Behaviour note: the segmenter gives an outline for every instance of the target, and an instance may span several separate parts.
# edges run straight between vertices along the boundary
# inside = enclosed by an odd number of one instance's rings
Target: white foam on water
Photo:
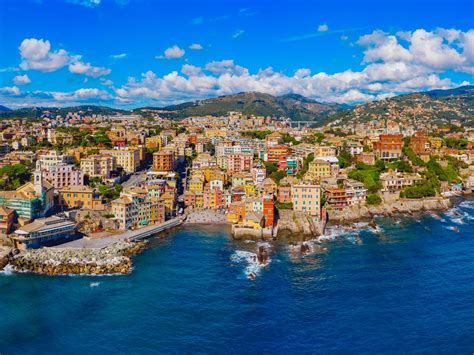
[[[474,210],[474,200],[470,200],[468,201],[464,201],[459,204],[459,207],[463,208],[470,209]]]
[[[432,218],[437,220],[443,223],[446,223],[447,222],[446,219],[443,218],[439,215],[435,213],[430,213],[430,215]]]
[[[456,224],[461,225],[465,224],[464,219],[467,215],[468,217],[470,215],[466,213],[457,208],[453,208],[444,213],[444,215],[448,217],[449,221]]]
[[[5,266],[3,270],[0,271],[0,274],[8,276],[13,274],[14,270],[12,266],[9,264]]]
[[[92,288],[94,287],[98,287],[100,284],[100,282],[91,282],[89,286]]]
[[[257,254],[249,251],[238,250],[233,253],[230,258],[232,262],[238,264],[245,263],[248,265],[244,269],[245,276],[249,279],[253,279],[260,275],[262,269],[270,263],[272,259],[268,258],[267,264],[260,264],[257,258]]]
[[[459,233],[459,231],[458,227],[452,226],[444,226],[444,228],[445,228],[452,231]]]

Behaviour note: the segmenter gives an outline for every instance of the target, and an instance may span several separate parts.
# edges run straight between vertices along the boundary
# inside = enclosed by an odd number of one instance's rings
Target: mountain
[[[0,105],[0,112],[7,112],[12,110],[7,107]]]
[[[296,121],[318,121],[333,113],[343,108],[341,105],[320,103],[314,100],[295,94],[289,94],[281,96],[273,96],[269,94],[254,92],[246,92],[214,98],[179,104],[160,108],[160,115],[164,117],[175,118],[183,118],[191,116],[203,116],[207,115],[218,116],[227,114],[230,111],[237,111],[247,114],[252,114],[260,116],[267,116],[288,117]]]
[[[435,90],[401,95],[382,100],[369,102],[368,103],[355,106],[328,116],[323,123],[329,123],[336,124],[340,126],[357,124],[379,119],[390,118],[395,120],[408,119],[415,121],[431,121],[432,123],[443,124],[449,123],[453,120],[459,120],[462,124],[469,125],[474,125],[474,86],[461,86],[461,87],[445,90]]]
[[[14,110],[4,111],[2,112],[0,108],[0,118],[20,118],[37,119],[44,116],[54,117],[58,115],[64,116],[71,112],[75,113],[80,112],[90,115],[95,114],[109,115],[113,115],[119,113],[124,113],[128,111],[108,107],[104,106],[88,105],[81,105],[83,106],[65,107],[34,107],[22,108]]]

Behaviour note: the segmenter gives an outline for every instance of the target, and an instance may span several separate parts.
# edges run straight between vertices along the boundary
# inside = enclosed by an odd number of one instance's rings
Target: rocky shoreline
[[[351,208],[347,208],[343,211],[332,211],[328,210],[329,221],[342,223],[347,222],[353,222],[370,219],[376,216],[394,216],[411,215],[416,213],[434,211],[443,211],[451,208],[453,204],[449,198],[438,198],[412,199],[402,199],[389,203],[385,203],[375,206],[355,206]]]
[[[127,274],[131,272],[133,266],[131,256],[141,252],[146,246],[146,242],[139,242],[121,241],[102,249],[84,248],[45,248],[25,251],[14,256],[8,261],[14,271],[19,272],[29,272],[48,275],[96,275]]]

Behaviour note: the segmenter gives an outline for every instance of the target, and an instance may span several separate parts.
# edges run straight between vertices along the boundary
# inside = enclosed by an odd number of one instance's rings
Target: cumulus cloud
[[[327,32],[329,29],[328,25],[326,24],[320,24],[318,27],[318,32]]]
[[[202,45],[197,43],[194,43],[190,45],[189,48],[195,50],[202,50],[203,48],[203,46]]]
[[[23,40],[19,48],[22,60],[20,67],[24,70],[36,70],[44,72],[50,72],[55,71],[65,66],[73,59],[68,52],[63,49],[55,51],[51,51],[51,43],[47,40],[31,38]]]
[[[113,97],[109,92],[95,88],[83,88],[73,91],[68,92],[50,91],[29,91],[23,92],[17,87],[5,87],[0,89],[0,98],[6,106],[16,108],[34,106],[66,106],[84,104],[95,104],[100,103],[105,104],[109,104],[113,102]]]
[[[11,87],[0,87],[0,94],[3,94],[8,96],[12,95],[15,96],[20,95],[21,91],[20,90],[17,86],[13,86]]]
[[[191,76],[197,76],[201,74],[202,73],[202,69],[199,67],[192,65],[188,64],[184,64],[181,69],[181,72],[186,75]]]
[[[15,85],[23,85],[31,83],[31,81],[27,74],[23,74],[25,75],[18,75],[13,78],[13,81]]]
[[[474,30],[470,30],[466,32],[454,29],[439,29],[432,31],[428,31],[424,29],[418,29],[411,32],[410,31],[398,32],[394,35],[379,31],[375,31],[370,34],[360,37],[357,43],[365,48],[363,63],[376,63],[380,62],[399,67],[403,65],[407,68],[412,68],[418,73],[421,67],[424,72],[441,72],[450,70],[472,74],[474,73]]]
[[[157,56],[156,59],[177,59],[183,57],[185,53],[185,50],[176,45],[175,45],[171,47],[170,47],[165,50],[163,55]]]
[[[295,93],[324,102],[355,103],[386,98],[397,94],[434,89],[443,89],[461,85],[445,77],[445,73],[455,71],[464,74],[472,74],[474,66],[474,30],[462,31],[454,29],[437,29],[432,31],[418,30],[393,33],[377,31],[361,36],[357,42],[363,55],[361,70],[346,70],[334,73],[318,72],[313,73],[307,68],[296,69],[292,74],[277,71],[270,67],[260,69],[253,72],[229,59],[211,61],[201,67],[187,63],[182,66],[180,71],[173,71],[163,76],[158,75],[152,71],[143,72],[140,77],[130,77],[124,85],[110,86],[113,94],[97,89],[84,89],[78,92],[56,94],[48,93],[50,100],[112,100],[117,104],[129,105],[152,104],[160,105],[236,93],[244,91],[255,91],[278,95],[289,93]],[[20,98],[26,95],[13,87],[0,90],[0,98],[6,94]],[[47,50],[34,50],[38,57],[28,54],[31,60],[38,60],[52,52],[48,46]],[[184,55],[184,50],[177,48],[173,53],[183,51],[180,56]]]
[[[111,73],[111,69],[106,68],[102,67],[95,67],[90,64],[91,63],[86,63],[79,61],[69,65],[69,71],[72,73],[77,74],[81,74],[95,78],[97,78],[101,76],[107,75]]]

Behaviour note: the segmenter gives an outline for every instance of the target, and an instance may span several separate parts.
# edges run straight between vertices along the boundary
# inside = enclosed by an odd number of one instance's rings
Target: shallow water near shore
[[[53,277],[5,272],[0,275],[0,354],[36,353],[193,352],[283,353],[294,352],[412,352],[473,353],[474,343],[474,200],[470,198],[448,212],[426,214],[415,218],[379,218],[377,230],[362,223],[353,228],[331,227],[323,238],[311,242],[311,251],[303,257],[285,242],[271,243],[270,262],[263,268],[252,260],[259,242],[232,241],[229,236],[229,227],[221,225],[190,225],[172,232],[164,239],[152,239],[148,250],[134,258],[134,271],[128,275],[102,277],[68,276]],[[253,280],[248,279],[248,272],[256,274]]]

